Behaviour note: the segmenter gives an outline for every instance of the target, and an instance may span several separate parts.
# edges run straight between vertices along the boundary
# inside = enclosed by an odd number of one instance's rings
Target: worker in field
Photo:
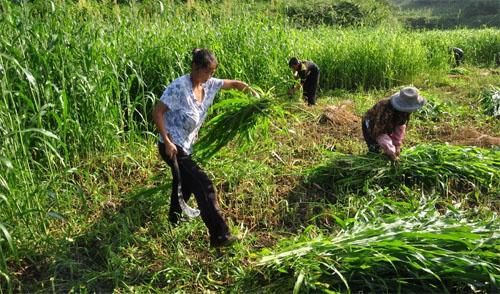
[[[418,110],[426,103],[426,99],[419,95],[418,90],[413,87],[404,87],[398,92],[388,98],[382,100],[377,103],[370,109],[366,112],[362,119],[362,132],[367,145],[370,152],[379,153],[381,150],[390,159],[394,161],[399,159],[402,143],[404,138],[407,125],[410,118],[410,114]]]
[[[208,108],[212,105],[216,93],[221,89],[235,89],[246,92],[258,97],[259,95],[244,82],[236,80],[217,79],[213,77],[218,65],[216,57],[212,52],[206,49],[194,49],[192,55],[191,72],[172,81],[165,90],[153,111],[153,118],[160,135],[158,146],[161,157],[171,167],[173,179],[169,216],[169,221],[174,224],[178,223],[181,211],[188,212],[185,202],[189,200],[190,194],[194,194],[203,220],[208,229],[210,237],[210,242],[213,247],[227,246],[238,240],[231,233],[217,203],[216,191],[212,182],[202,168],[194,162],[191,156],[192,152],[192,147],[197,136],[200,128],[207,115]]]
[[[320,71],[318,66],[314,62],[310,61],[304,61],[298,60],[295,56],[289,60],[289,66],[293,71],[295,79],[300,79],[300,83],[289,89],[288,93],[293,95],[301,86],[303,89],[303,98],[307,102],[309,106],[315,105],[316,101],[316,94],[319,82]]]
[[[460,48],[456,47],[452,47],[450,50],[453,55],[453,56],[456,66],[460,66],[461,63],[463,63],[464,55],[464,51]]]

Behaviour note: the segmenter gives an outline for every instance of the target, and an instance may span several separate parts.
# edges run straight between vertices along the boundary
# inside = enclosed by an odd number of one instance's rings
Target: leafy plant
[[[470,72],[464,68],[454,68],[450,69],[448,73],[450,74],[457,75],[462,75],[466,76],[470,74]]]
[[[253,141],[256,136],[260,136],[261,140],[266,138],[269,132],[269,126],[275,126],[276,121],[284,118],[288,113],[285,109],[286,103],[274,98],[270,91],[265,93],[260,89],[261,98],[257,99],[240,92],[231,92],[232,97],[223,100],[215,104],[212,108],[214,115],[204,126],[205,130],[195,146],[197,156],[206,159],[212,156],[234,139],[236,139],[239,147],[243,148]]]
[[[492,86],[490,86],[490,87],[484,90],[483,89],[482,97],[480,100],[480,104],[481,104],[486,114],[496,117],[500,117],[500,88]]]
[[[439,122],[437,121],[447,120],[451,114],[452,110],[452,106],[448,102],[443,102],[436,98],[431,95],[426,95],[427,102],[419,111],[414,114],[416,118],[421,120],[428,121]]]
[[[282,7],[283,13],[290,18],[292,22],[300,26],[311,26],[326,25],[348,27],[353,27],[361,25],[376,25],[388,17],[389,5],[378,1],[337,1],[315,0],[313,1],[283,1]]]
[[[0,221],[0,281],[4,280],[7,286],[11,288],[11,283],[9,275],[8,265],[7,262],[11,262],[13,260],[9,257],[13,257],[13,259],[18,261],[17,248],[15,243],[7,229]],[[0,285],[0,289],[1,291],[3,281]]]
[[[434,145],[421,145],[403,150],[400,160],[395,164],[390,161],[382,155],[350,155],[334,152],[330,162],[314,169],[309,173],[308,181],[322,184],[338,191],[352,190],[356,191],[373,185],[384,186],[395,186],[401,183],[407,183],[430,188],[438,186],[445,190],[450,185],[454,185],[460,188],[473,187],[477,184],[479,188],[486,190],[495,190],[500,184],[500,151],[479,148],[432,144]]]
[[[374,213],[365,213],[372,208],[372,203],[367,203],[367,209],[360,213],[338,233],[318,232],[318,228],[310,227],[299,237],[282,241],[271,251],[267,249],[261,251],[254,260],[254,270],[247,275],[262,280],[261,289],[278,289],[298,293],[304,291],[345,292],[412,292],[410,293],[461,291],[466,288],[470,290],[497,291],[500,277],[500,267],[497,262],[500,225],[495,216],[483,221],[469,220],[464,213],[451,206],[444,216],[436,210],[434,201],[423,202],[415,212],[383,217]]]

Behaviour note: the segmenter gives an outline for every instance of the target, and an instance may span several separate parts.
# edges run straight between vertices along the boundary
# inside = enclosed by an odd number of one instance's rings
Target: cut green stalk
[[[494,191],[500,184],[500,151],[471,147],[467,147],[433,144],[435,145],[421,145],[403,150],[399,161],[395,163],[388,160],[385,156],[373,154],[361,155],[347,155],[333,152],[331,161],[312,170],[308,177],[308,181],[323,184],[337,191],[351,190],[358,191],[370,186],[396,186],[402,183],[420,185],[430,189],[437,186],[444,190],[450,185],[454,185],[460,188],[471,188],[475,187],[487,191]]]
[[[288,112],[284,108],[286,103],[272,97],[272,93],[261,93],[261,98],[250,97],[245,94],[236,92],[231,93],[232,97],[221,101],[215,104],[212,108],[214,115],[206,124],[205,129],[195,147],[198,156],[204,160],[216,154],[222,148],[234,139],[241,148],[243,148],[252,142],[257,135],[264,139],[266,138],[269,132],[269,126],[273,125],[277,120],[283,119]]]
[[[447,216],[440,215],[434,207],[434,203],[430,202],[414,213],[389,217],[373,217],[367,220],[358,215],[354,223],[336,234],[311,237],[304,235],[294,240],[286,240],[279,243],[272,254],[267,250],[261,252],[260,257],[255,263],[255,269],[266,281],[280,280],[284,290],[298,285],[295,280],[298,274],[305,291],[376,291],[419,292],[449,292],[465,288],[492,291],[498,290],[500,275],[500,266],[497,261],[500,224],[496,218],[482,221],[471,221],[464,217],[462,212],[451,213]]]

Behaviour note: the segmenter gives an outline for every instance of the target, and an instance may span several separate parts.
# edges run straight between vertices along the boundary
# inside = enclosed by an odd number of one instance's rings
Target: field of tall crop
[[[239,1],[6,1],[0,3],[0,293],[25,292],[271,292],[473,292],[496,293],[500,286],[499,240],[500,132],[500,30],[496,28],[412,31],[381,15],[364,15],[372,21],[351,26],[326,24],[299,25],[284,12],[283,2]],[[212,49],[220,62],[215,77],[243,80],[262,93],[260,100],[232,91],[220,93],[200,134],[195,155],[216,186],[221,207],[234,234],[242,238],[234,247],[218,250],[208,247],[207,229],[199,217],[174,227],[168,221],[171,172],[157,154],[157,136],[150,112],[167,84],[190,70],[190,51],[197,46]],[[395,165],[382,157],[367,156],[360,128],[360,116],[377,101],[408,85],[416,85],[429,103],[412,117],[400,162]],[[284,94],[294,81],[287,65],[291,56],[314,61],[321,69],[318,105],[307,108],[299,97]],[[463,66],[455,67],[448,48],[458,46],[466,52]]]

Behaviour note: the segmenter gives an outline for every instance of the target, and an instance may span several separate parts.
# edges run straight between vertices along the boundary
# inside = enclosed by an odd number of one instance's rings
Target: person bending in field
[[[464,60],[464,50],[461,50],[463,49],[456,47],[451,48],[451,50],[453,54],[453,59],[455,60],[455,64],[456,66],[460,66],[460,65]]]
[[[316,101],[316,93],[317,91],[320,73],[319,67],[312,61],[301,61],[294,57],[289,60],[289,67],[293,70],[294,74],[294,78],[299,79],[300,77],[300,83],[289,89],[288,93],[291,94],[295,93],[299,87],[303,87],[303,99],[308,102],[308,106],[315,105]]]
[[[391,160],[398,160],[400,155],[402,142],[404,138],[407,124],[411,113],[421,108],[426,102],[425,98],[419,95],[418,90],[413,87],[404,87],[398,92],[386,99],[381,100],[365,113],[362,119],[362,132],[367,145],[370,152],[379,153],[381,149]]]
[[[460,48],[456,47],[452,47],[450,50],[450,51],[453,55],[453,60],[454,58],[455,64],[456,66],[460,66],[463,62],[464,56],[464,51]]]
[[[212,77],[218,65],[215,55],[207,49],[194,49],[192,55],[191,72],[172,81],[165,90],[153,111],[153,118],[160,135],[158,146],[161,157],[171,167],[173,179],[169,215],[169,221],[174,224],[178,223],[181,211],[177,192],[179,177],[174,166],[174,159],[178,162],[183,199],[187,202],[191,194],[194,194],[203,220],[208,229],[210,237],[210,242],[213,247],[227,246],[238,240],[231,233],[217,203],[216,192],[212,182],[204,171],[191,159],[192,147],[201,126],[206,117],[208,108],[212,105],[216,93],[221,89],[235,89],[246,92],[258,97],[258,94],[242,81],[221,79]]]

